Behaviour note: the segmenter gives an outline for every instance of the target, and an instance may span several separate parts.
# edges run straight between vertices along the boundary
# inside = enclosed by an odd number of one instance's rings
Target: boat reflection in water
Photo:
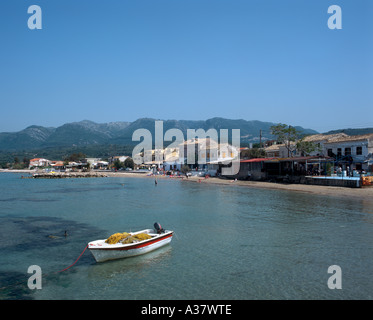
[[[111,281],[116,281],[124,276],[128,284],[129,279],[135,279],[144,278],[150,272],[154,272],[154,269],[158,269],[167,268],[167,265],[170,263],[173,250],[172,246],[167,245],[144,255],[135,256],[129,259],[121,259],[108,261],[105,263],[97,263],[87,270],[87,275],[89,279],[94,280],[97,286],[106,287],[112,285]]]

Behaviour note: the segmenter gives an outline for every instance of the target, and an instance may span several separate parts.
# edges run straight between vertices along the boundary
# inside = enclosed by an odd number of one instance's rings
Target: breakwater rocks
[[[39,178],[49,179],[70,178],[92,178],[103,177],[107,177],[107,174],[99,172],[54,172],[50,173],[35,173],[31,176],[22,178]]]

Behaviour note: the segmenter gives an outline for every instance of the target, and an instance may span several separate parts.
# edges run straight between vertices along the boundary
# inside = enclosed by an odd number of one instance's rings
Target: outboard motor
[[[161,226],[160,224],[156,222],[154,225],[154,227],[158,234],[164,233],[165,231]]]

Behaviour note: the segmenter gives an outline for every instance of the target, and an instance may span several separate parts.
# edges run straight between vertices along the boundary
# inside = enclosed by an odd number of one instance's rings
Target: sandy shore
[[[268,182],[232,180],[216,178],[212,177],[207,179],[195,177],[183,178],[171,178],[168,176],[156,176],[159,179],[178,179],[186,182],[210,184],[215,184],[259,188],[283,190],[306,193],[327,195],[337,197],[350,198],[371,201],[373,205],[373,187],[351,188],[344,187],[326,186],[295,184],[284,184]],[[144,174],[125,172],[112,172],[107,174],[108,176],[119,177],[141,177],[154,180],[155,176],[148,176]]]
[[[181,180],[185,182],[208,184],[215,184],[247,187],[252,188],[259,188],[283,190],[306,193],[328,195],[328,196],[339,197],[369,201],[373,202],[373,187],[352,188],[329,186],[306,185],[302,184],[284,184],[268,182],[252,181],[242,181],[240,180],[236,181],[211,177],[206,179],[204,178],[194,177],[172,178],[168,176],[156,176],[159,179],[169,180],[174,179]],[[155,176],[148,176],[146,173],[122,172],[105,172],[105,175],[109,177],[134,177],[154,180]],[[22,170],[0,170],[0,172],[27,173],[32,174],[36,171]]]

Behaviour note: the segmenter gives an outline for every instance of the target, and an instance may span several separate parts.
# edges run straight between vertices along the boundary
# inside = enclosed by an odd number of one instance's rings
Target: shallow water
[[[371,201],[335,198],[319,195],[233,186],[200,184],[183,181],[159,179],[156,186],[151,178],[94,178],[72,179],[22,179],[19,174],[1,173],[0,178],[0,288],[0,299],[238,299],[372,299],[373,210]],[[97,264],[88,249],[75,266],[61,273],[53,273],[73,264],[89,241],[105,238],[114,233],[152,227],[157,220],[163,227],[176,231],[171,244],[147,255]],[[43,273],[43,286],[41,290],[30,290],[27,286],[29,265],[39,265]],[[328,267],[332,265],[339,265],[342,270],[342,290],[328,288]]]

